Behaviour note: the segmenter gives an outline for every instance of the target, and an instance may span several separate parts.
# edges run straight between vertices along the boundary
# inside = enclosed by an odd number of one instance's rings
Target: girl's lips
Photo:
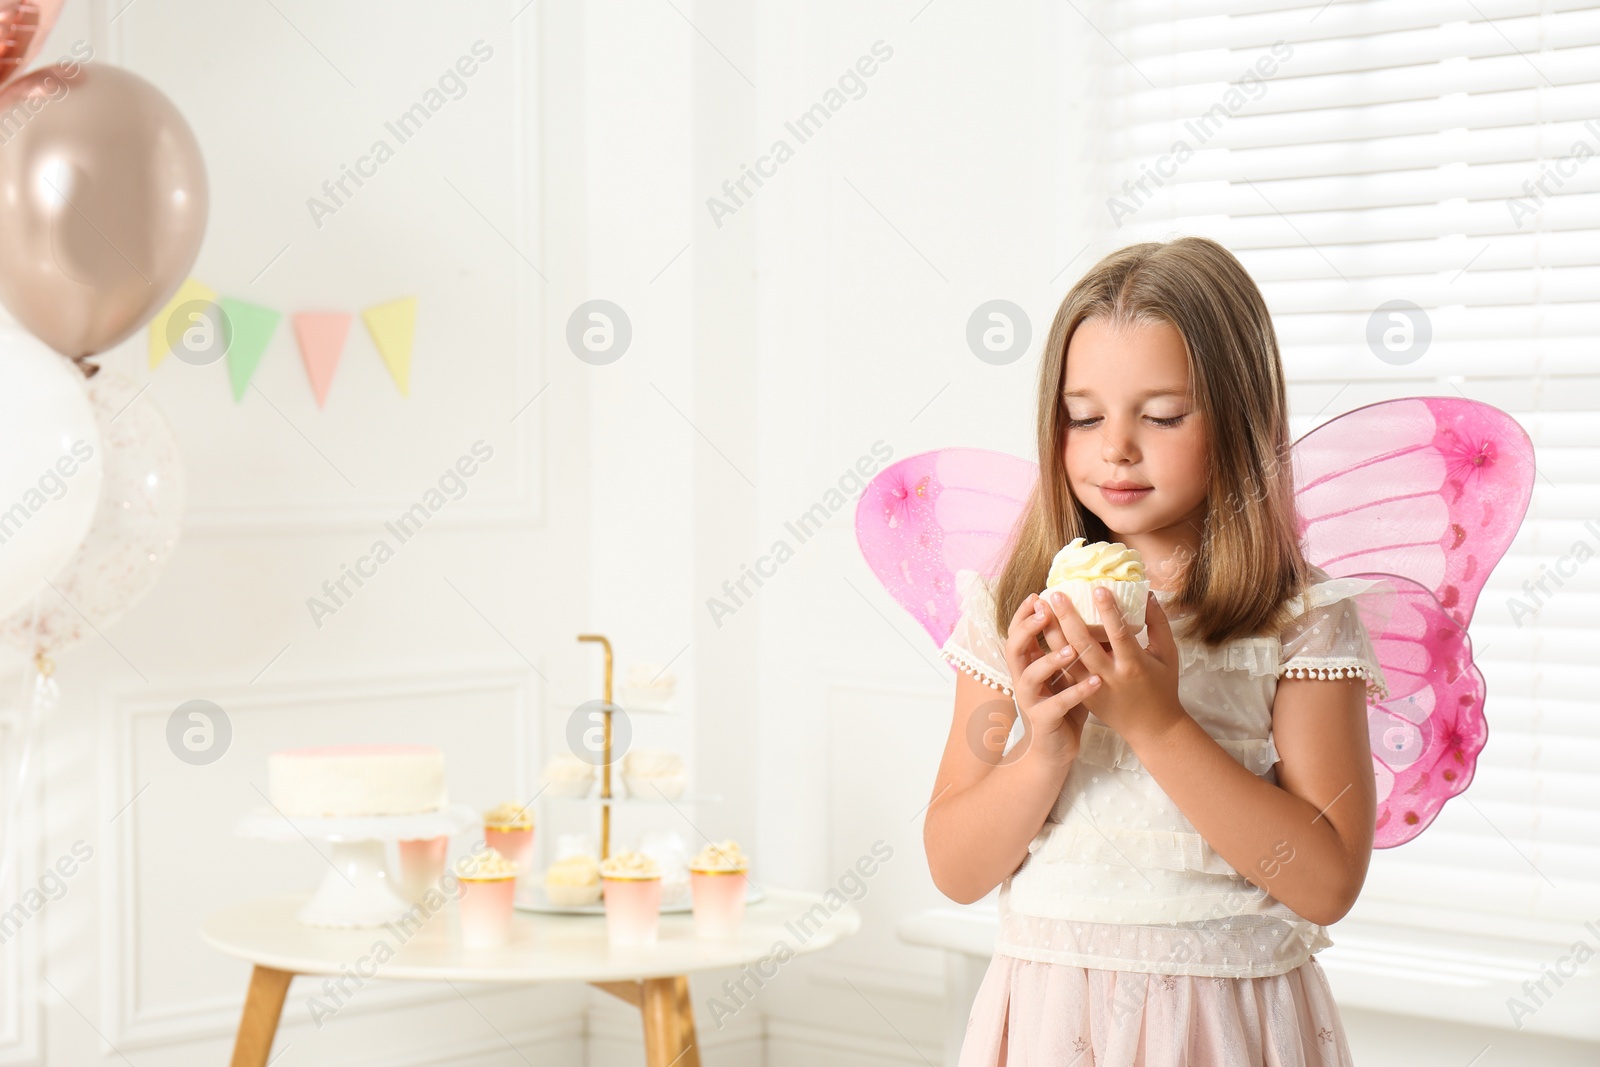
[[[1128,505],[1136,503],[1142,500],[1152,491],[1152,487],[1122,488],[1114,488],[1109,485],[1100,485],[1099,490],[1104,499],[1112,505]]]

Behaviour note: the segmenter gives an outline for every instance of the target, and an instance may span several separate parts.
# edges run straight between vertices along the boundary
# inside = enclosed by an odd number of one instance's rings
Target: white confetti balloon
[[[150,396],[125,379],[103,369],[88,382],[88,391],[103,448],[101,492],[88,533],[70,559],[33,602],[13,612],[0,626],[0,639],[31,654],[42,653],[52,658],[93,631],[111,625],[152,587],[178,543],[184,507],[183,471],[174,434]]]

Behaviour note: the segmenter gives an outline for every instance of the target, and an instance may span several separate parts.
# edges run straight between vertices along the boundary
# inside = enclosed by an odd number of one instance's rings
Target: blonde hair
[[[1102,258],[1068,291],[1054,318],[1040,365],[1037,436],[1040,477],[1012,533],[1010,553],[995,586],[996,633],[1004,635],[1026,596],[1043,589],[1053,555],[1075,536],[1092,541],[1113,539],[1105,525],[1072,495],[1065,468],[1064,449],[1067,413],[1063,396],[1068,345],[1079,324],[1094,317],[1119,330],[1129,325],[1170,323],[1185,342],[1191,390],[1209,440],[1208,487],[1200,548],[1178,574],[1171,607],[1191,614],[1188,632],[1210,644],[1281,629],[1286,600],[1301,591],[1310,570],[1301,550],[1293,492],[1285,381],[1274,328],[1260,290],[1233,254],[1212,239],[1190,236],[1127,246]]]

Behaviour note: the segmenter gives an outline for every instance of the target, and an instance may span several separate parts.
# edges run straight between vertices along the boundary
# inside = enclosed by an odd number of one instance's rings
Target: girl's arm
[[[1271,720],[1274,743],[1280,757],[1277,786],[1259,777],[1236,761],[1185,712],[1124,735],[1145,767],[1213,849],[1246,878],[1310,922],[1328,926],[1342,918],[1354,904],[1367,874],[1375,832],[1376,790],[1366,712],[1365,684],[1362,679],[1282,679],[1278,682]]]
[[[1099,677],[1073,681],[1062,674],[1078,655],[1056,628],[1054,634],[1045,633],[1049,613],[1031,596],[1020,605],[1009,626],[1003,653],[1016,698],[1003,697],[965,672],[958,674],[953,720],[924,823],[924,842],[932,879],[943,894],[962,904],[979,900],[1022,865],[1030,843],[1056,802],[1078,749],[1087,712],[1081,700],[1099,688]],[[1020,710],[1027,730],[1008,754],[1003,747]],[[1043,633],[1047,648],[1042,650],[1038,643]]]
[[[1027,855],[1027,845],[1042,826],[1062,790],[1071,762],[1071,755],[1062,758],[1057,745],[1047,742],[1024,745],[1021,739],[1011,753],[1002,757],[1005,741],[1017,716],[1015,704],[973,677],[961,672],[957,678],[954,716],[924,823],[924,844],[933,881],[939,890],[952,900],[965,905],[981,899],[1019,867]]]

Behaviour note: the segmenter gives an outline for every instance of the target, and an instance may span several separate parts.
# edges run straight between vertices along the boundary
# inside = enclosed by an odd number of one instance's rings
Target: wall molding
[[[8,942],[0,946],[0,1063],[12,1067],[29,1067],[42,1063],[40,1041],[43,1011],[39,980],[41,959],[39,930],[43,913],[33,915]],[[24,888],[36,884],[40,874],[42,837],[38,830],[41,809],[44,730],[41,722],[36,738],[37,749],[32,753],[28,779],[17,796],[16,832],[0,842],[0,847],[9,850],[11,867],[0,889],[0,911],[6,911],[19,902]],[[0,777],[0,805],[9,805],[18,783],[14,779],[27,728],[27,711],[0,715],[0,766],[6,769]],[[0,807],[0,829],[7,813]]]

